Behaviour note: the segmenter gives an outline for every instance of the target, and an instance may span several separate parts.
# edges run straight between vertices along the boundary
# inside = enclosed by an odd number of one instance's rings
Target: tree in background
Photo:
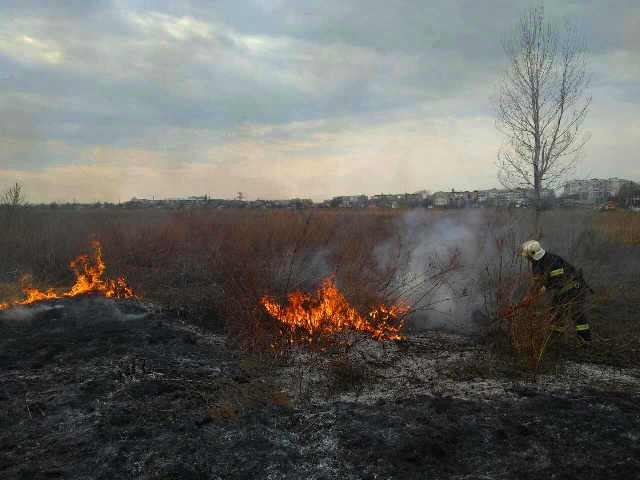
[[[640,205],[634,204],[639,202],[635,199],[640,199],[640,184],[633,182],[622,185],[618,193],[615,198],[616,202],[622,207],[628,208],[635,207],[639,207]]]
[[[5,224],[3,228],[7,228],[14,224],[19,214],[19,208],[26,205],[26,199],[24,194],[22,185],[17,182],[0,195],[0,220],[4,220]]]
[[[543,205],[543,189],[556,187],[565,175],[574,167],[580,152],[589,137],[580,131],[592,99],[585,94],[589,84],[584,44],[575,30],[568,24],[560,28],[545,19],[544,8],[540,6],[531,9],[523,16],[510,37],[504,43],[508,64],[501,82],[496,100],[497,114],[497,125],[508,141],[498,155],[499,179],[506,188],[526,187],[535,191],[536,227],[537,232],[540,211]]]
[[[26,201],[23,191],[23,186],[17,182],[7,189],[0,197],[0,206],[5,209],[15,209],[19,207],[24,205]]]

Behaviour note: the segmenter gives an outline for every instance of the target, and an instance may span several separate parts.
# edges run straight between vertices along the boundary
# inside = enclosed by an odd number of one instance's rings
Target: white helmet
[[[521,255],[533,260],[538,261],[544,256],[546,252],[538,241],[534,240],[529,240],[524,242],[521,249]]]

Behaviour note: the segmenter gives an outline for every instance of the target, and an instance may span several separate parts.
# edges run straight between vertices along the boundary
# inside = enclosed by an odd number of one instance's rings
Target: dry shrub
[[[555,317],[547,299],[539,295],[533,298],[529,297],[527,293],[531,288],[529,272],[522,270],[518,264],[518,259],[507,249],[498,247],[498,257],[491,266],[487,265],[484,274],[485,304],[491,323],[488,329],[485,333],[491,347],[499,351],[507,348],[522,360],[524,366],[531,371],[537,371],[544,358],[554,325]]]
[[[521,306],[506,318],[508,333],[513,350],[522,360],[525,367],[531,371],[537,371],[543,361],[553,334],[557,325],[557,319],[549,305],[540,298],[529,305]]]
[[[508,212],[500,212],[489,218],[489,222],[483,233],[485,247],[483,251],[483,260],[480,266],[478,285],[483,301],[484,314],[488,318],[493,320],[493,324],[488,327],[490,333],[501,328],[502,312],[520,301],[528,289],[530,278],[530,274],[524,260],[518,254],[522,239],[527,235],[521,232],[522,228]]]

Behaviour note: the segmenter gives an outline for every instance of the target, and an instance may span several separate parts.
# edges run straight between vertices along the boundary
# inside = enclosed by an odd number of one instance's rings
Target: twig
[[[30,419],[34,419],[33,418],[29,405],[27,398],[27,396],[25,393],[25,403],[28,414]]]

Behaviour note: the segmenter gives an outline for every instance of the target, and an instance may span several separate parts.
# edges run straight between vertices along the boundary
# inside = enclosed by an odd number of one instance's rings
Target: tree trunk
[[[537,162],[534,162],[534,166],[533,170],[534,176],[534,207],[535,211],[534,220],[533,230],[534,238],[540,238],[541,234],[541,230],[540,219],[542,208],[542,177],[539,170]]]

